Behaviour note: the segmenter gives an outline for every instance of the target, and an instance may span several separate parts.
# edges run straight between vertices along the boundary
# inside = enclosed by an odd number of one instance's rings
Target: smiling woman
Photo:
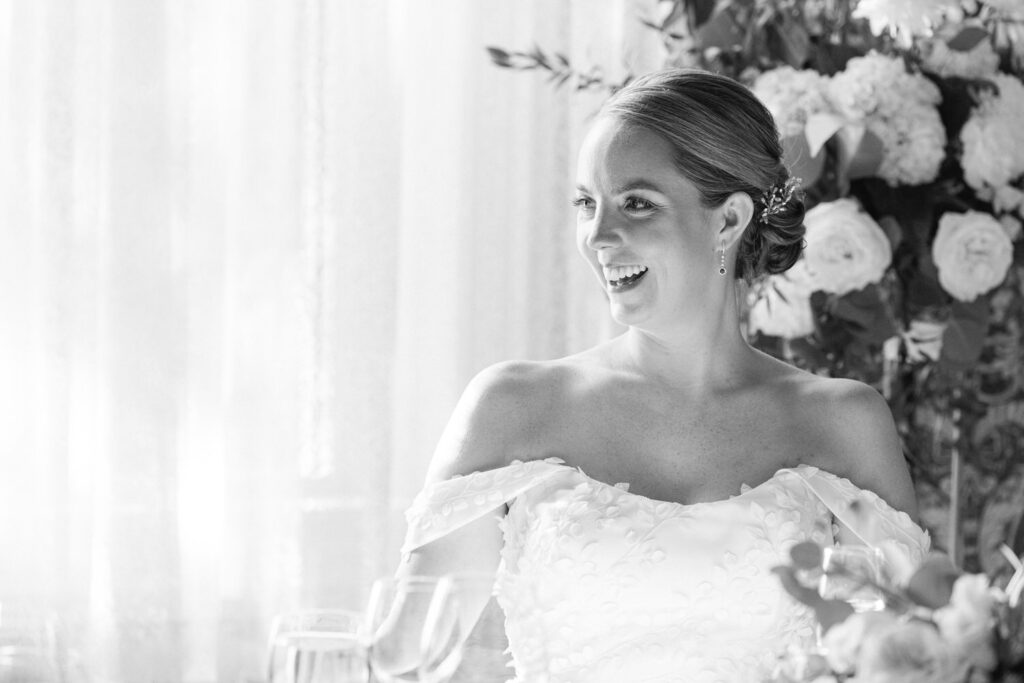
[[[578,353],[550,361],[500,363],[471,381],[440,442],[423,491],[408,513],[409,525],[400,573],[492,572],[518,683],[547,681],[597,683],[627,680],[763,681],[789,647],[807,647],[814,634],[812,614],[787,596],[771,570],[798,541],[884,546],[894,569],[910,566],[929,548],[929,537],[908,516],[916,512],[911,483],[888,408],[880,395],[866,385],[807,374],[751,348],[739,333],[737,279],[782,272],[798,260],[802,237],[803,198],[784,165],[772,116],[741,84],[703,71],[666,70],[642,78],[619,91],[600,112],[580,147],[577,168],[577,246],[606,294],[612,317],[627,328],[625,334]],[[851,501],[869,501],[874,514],[858,520],[846,515]],[[479,591],[473,609],[484,611],[488,591]],[[470,680],[490,680],[475,671]]]

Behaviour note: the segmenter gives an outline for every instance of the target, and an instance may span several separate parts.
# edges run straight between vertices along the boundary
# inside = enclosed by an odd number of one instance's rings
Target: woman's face
[[[612,316],[619,323],[653,330],[674,327],[693,319],[707,303],[703,295],[719,267],[715,232],[711,222],[716,212],[703,208],[697,188],[677,170],[667,141],[651,131],[604,116],[587,135],[579,153],[577,185],[577,244],[583,256],[591,265],[609,298]]]

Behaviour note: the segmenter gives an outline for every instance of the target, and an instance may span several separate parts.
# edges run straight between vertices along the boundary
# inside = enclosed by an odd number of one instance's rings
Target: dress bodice
[[[770,568],[787,562],[791,545],[806,539],[830,546],[840,527],[863,543],[880,547],[897,568],[917,564],[929,546],[927,534],[875,495],[825,471],[806,466],[780,470],[765,482],[725,500],[687,505],[657,500],[629,492],[626,484],[611,485],[593,479],[557,459],[522,462],[429,485],[408,510],[409,531],[402,551],[409,552],[509,503],[508,514],[496,520],[505,538],[495,591],[506,616],[506,629],[518,683],[653,681],[733,682],[764,680],[787,647],[811,644],[815,626],[810,612],[786,594]],[[848,512],[854,499],[867,506],[870,514]]]

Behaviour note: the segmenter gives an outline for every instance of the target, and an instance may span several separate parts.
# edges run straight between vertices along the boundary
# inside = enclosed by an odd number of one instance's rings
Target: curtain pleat
[[[516,73],[490,65],[484,46],[528,49],[534,42],[612,71],[631,59],[651,59],[634,20],[656,3],[620,0],[595,9],[587,2],[251,0],[0,0],[0,234],[0,604],[55,610],[89,681],[261,681],[270,619],[275,613],[307,607],[361,607],[373,577],[394,571],[405,526],[402,512],[420,487],[437,438],[467,381],[484,367],[505,358],[554,358],[583,348],[615,333],[600,291],[576,251],[571,197],[576,147],[604,94],[555,89],[539,74]]]

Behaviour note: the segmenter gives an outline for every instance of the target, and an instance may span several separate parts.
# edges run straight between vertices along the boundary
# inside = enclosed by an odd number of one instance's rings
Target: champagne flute
[[[873,547],[858,545],[841,545],[824,549],[822,567],[824,571],[819,582],[819,593],[823,598],[842,600],[850,604],[856,612],[881,611],[886,607],[884,597],[877,587],[882,584],[884,573],[884,557],[879,549]]]
[[[268,674],[268,683],[368,683],[369,675],[365,644],[362,631],[363,615],[357,611],[339,610],[309,610],[276,616],[272,629]]]

